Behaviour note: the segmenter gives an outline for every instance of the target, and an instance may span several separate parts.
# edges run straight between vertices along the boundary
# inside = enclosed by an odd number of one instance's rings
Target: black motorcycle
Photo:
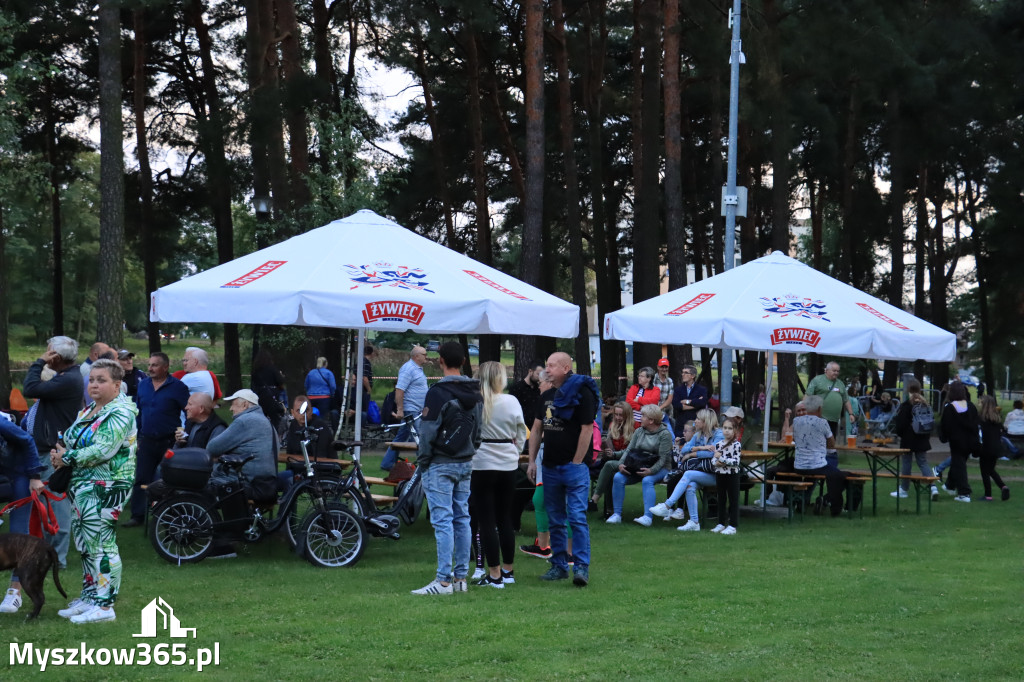
[[[307,447],[311,441],[309,432],[304,432],[301,444],[304,472],[277,501],[276,480],[250,480],[241,468],[255,456],[221,455],[214,466],[206,449],[188,448],[168,451],[161,466],[162,480],[150,487],[150,498],[154,499],[149,529],[150,539],[159,556],[171,563],[194,563],[205,559],[214,547],[232,541],[255,542],[283,528],[293,548],[313,564],[322,567],[352,566],[361,558],[367,542],[367,533],[362,521],[338,495],[341,468],[338,464],[310,461]],[[277,502],[277,515],[272,514]]]

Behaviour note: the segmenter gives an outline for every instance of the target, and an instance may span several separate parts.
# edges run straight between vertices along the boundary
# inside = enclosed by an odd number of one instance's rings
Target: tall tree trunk
[[[841,217],[842,231],[842,250],[840,279],[856,287],[863,286],[858,277],[857,235],[861,233],[853,223],[853,205],[857,141],[856,136],[859,105],[859,85],[857,80],[851,76],[849,83],[850,88],[843,149]]]
[[[592,237],[597,296],[597,316],[601,363],[601,395],[616,395],[618,391],[617,360],[623,347],[623,342],[605,339],[603,333],[605,316],[621,308],[621,295],[618,272],[610,267],[608,234],[615,229],[606,222],[604,187],[603,115],[602,111],[603,79],[607,38],[607,26],[605,20],[605,0],[588,0],[584,18],[585,52],[583,100],[588,122],[587,139],[590,164],[590,185]]]
[[[302,56],[299,43],[300,35],[294,0],[275,0],[278,27],[281,37],[281,60],[285,97],[285,119],[287,123],[290,161],[289,166],[289,178],[292,191],[291,199],[293,209],[298,210],[308,206],[310,196],[307,180],[309,172],[309,149],[308,120],[305,107],[306,98],[304,92],[307,86],[306,77],[302,67]]]
[[[486,155],[483,139],[483,122],[480,77],[479,38],[475,28],[470,25],[467,29],[466,45],[468,74],[468,95],[469,113],[468,120],[473,151],[472,160],[472,173],[474,189],[474,210],[477,238],[476,259],[487,265],[493,265],[492,240],[486,170]],[[501,349],[501,336],[496,334],[479,335],[479,361],[500,361]]]
[[[124,177],[121,61],[120,18],[120,3],[116,0],[100,0],[98,14],[99,89],[101,169],[100,174],[100,248],[99,259],[100,279],[97,297],[97,338],[115,347],[122,345],[124,315],[122,297],[124,278],[124,204],[125,200]]]
[[[947,306],[948,278],[946,274],[946,253],[944,237],[944,179],[940,173],[938,177],[930,177],[928,186],[933,194],[931,198],[934,207],[935,225],[931,235],[931,245],[929,263],[929,278],[931,287],[931,323],[948,330]],[[932,363],[932,372],[933,380],[944,386],[948,379],[949,363]]]
[[[218,263],[227,263],[233,259],[233,222],[231,210],[231,198],[232,188],[224,144],[226,133],[225,117],[217,88],[217,75],[212,56],[212,40],[203,16],[204,10],[202,0],[190,0],[186,8],[187,17],[196,34],[202,71],[202,89],[204,93],[208,111],[197,111],[196,115],[200,120],[200,144],[209,167],[208,189],[210,193],[213,218],[217,239]],[[224,353],[226,380],[229,386],[241,387],[241,373],[238,324],[224,324]]]
[[[144,280],[147,302],[157,287],[156,274],[156,259],[157,255],[153,237],[153,185],[149,154],[145,113],[147,88],[146,79],[146,42],[145,31],[146,21],[145,8],[133,9],[134,40],[133,45],[133,103],[135,123],[136,147],[136,155],[139,161],[139,195],[140,217],[139,230],[142,253]],[[161,340],[158,321],[148,319],[147,326],[149,352],[152,354],[161,351]]]
[[[570,263],[572,300],[579,306],[580,311],[578,333],[575,341],[576,373],[589,376],[591,372],[585,274],[580,207],[578,170],[575,155],[575,142],[572,99],[568,51],[565,28],[566,17],[562,0],[552,0],[551,9],[554,19],[554,54],[558,78],[558,98],[559,134],[565,177],[565,217],[569,240],[568,246]]]
[[[7,275],[9,268],[6,259],[6,239],[4,231],[4,205],[0,202],[0,409],[10,409],[10,395],[12,387],[9,352],[10,348],[9,325],[9,292]]]
[[[61,192],[62,184],[60,169],[61,165],[57,151],[58,143],[55,116],[50,97],[44,100],[44,130],[47,160],[49,167],[53,272],[52,276],[53,304],[53,335],[64,335],[64,292],[63,294],[64,265]],[[52,78],[46,78],[47,90],[53,85]]]
[[[525,37],[524,60],[526,127],[526,138],[525,199],[523,204],[522,279],[529,284],[539,287],[542,273],[541,265],[544,224],[544,170],[545,166],[544,121],[544,4],[543,0],[525,0]],[[536,353],[537,339],[531,336],[521,336],[516,340],[515,374],[520,377]]]
[[[769,95],[768,106],[772,124],[771,139],[771,161],[773,173],[772,202],[772,249],[789,253],[789,220],[790,202],[789,183],[790,177],[791,123],[786,101],[783,95],[782,70],[779,25],[781,19],[777,0],[764,0],[765,62],[765,88]],[[799,399],[797,383],[796,357],[791,353],[777,353],[779,404],[780,408],[792,407]]]
[[[678,0],[665,0],[664,13],[664,83],[665,171],[665,218],[669,290],[685,287],[687,283],[685,253],[686,236],[683,214],[682,175],[682,129],[680,75],[681,62],[680,53],[681,26]],[[669,349],[672,366],[679,368],[683,359],[681,349],[674,346]]]
[[[972,232],[971,236],[976,265],[977,289],[981,342],[982,365],[984,370],[984,379],[990,393],[994,393],[996,375],[992,355],[991,330],[989,308],[989,277],[987,259],[987,254],[983,245],[976,213],[976,205],[972,182],[968,176],[965,183],[966,201],[966,206]],[[1010,390],[1007,385],[1004,390]]]
[[[438,194],[441,200],[444,213],[447,247],[454,250],[461,250],[462,246],[456,238],[451,197],[446,177],[447,171],[446,148],[433,102],[430,86],[431,79],[427,71],[425,46],[422,40],[418,47],[416,60],[417,71],[424,97],[425,110],[432,140],[432,158]]]
[[[904,251],[905,229],[903,212],[905,196],[905,156],[903,148],[902,121],[900,107],[900,88],[892,87],[889,92],[886,113],[886,120],[889,131],[889,157],[890,179],[889,208],[890,224],[889,238],[890,246],[890,276],[887,294],[888,302],[901,310],[903,306],[903,291],[905,276],[905,255]],[[885,361],[884,370],[887,376],[892,376],[899,371],[897,361]]]
[[[660,258],[659,254],[661,206],[659,175],[660,166],[661,114],[661,36],[662,18],[660,0],[643,0],[638,14],[641,28],[640,41],[643,51],[641,122],[640,186],[636,195],[633,230],[633,284],[634,302],[640,302],[657,296],[660,292]],[[661,354],[660,344],[634,342],[634,370],[643,366],[654,366]]]
[[[313,29],[312,33],[313,51],[313,59],[316,77],[321,84],[324,94],[321,101],[321,114],[331,111],[337,113],[340,109],[339,90],[337,86],[337,75],[331,51],[330,41],[331,19],[331,12],[328,8],[325,0],[312,0],[312,7]],[[321,149],[321,163],[326,163],[328,155]],[[326,173],[326,166],[322,166]]]

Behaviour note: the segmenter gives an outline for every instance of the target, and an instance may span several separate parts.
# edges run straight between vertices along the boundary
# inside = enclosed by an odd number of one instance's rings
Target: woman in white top
[[[513,565],[515,548],[515,533],[512,516],[516,477],[519,467],[519,457],[526,439],[527,431],[520,404],[513,396],[502,394],[507,382],[505,369],[499,362],[482,362],[477,373],[483,398],[483,421],[481,431],[482,441],[472,460],[471,498],[489,573],[475,584],[503,589],[505,583],[514,583]]]

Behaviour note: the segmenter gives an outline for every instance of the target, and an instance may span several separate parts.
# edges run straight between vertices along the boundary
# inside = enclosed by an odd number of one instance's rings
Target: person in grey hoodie
[[[479,381],[460,375],[465,356],[462,346],[455,342],[447,342],[439,347],[440,362],[443,378],[427,391],[419,429],[420,440],[417,455],[417,466],[421,469],[423,485],[437,544],[437,570],[435,579],[425,586],[411,592],[418,595],[451,594],[455,591],[466,592],[472,539],[470,527],[469,500],[473,457],[481,442],[482,400]]]
[[[657,404],[647,404],[641,410],[641,428],[636,429],[619,463],[619,472],[613,476],[612,491],[614,514],[605,521],[612,524],[621,522],[623,502],[625,495],[625,485],[641,481],[643,490],[644,514],[633,521],[648,528],[652,524],[651,508],[655,506],[656,499],[655,484],[665,479],[671,469],[672,445],[672,437],[663,421],[663,412]],[[632,451],[636,451],[658,457],[652,464],[634,471],[627,470],[626,461]]]

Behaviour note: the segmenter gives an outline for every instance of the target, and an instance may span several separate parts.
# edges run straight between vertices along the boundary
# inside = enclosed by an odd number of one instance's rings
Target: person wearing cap
[[[226,454],[234,454],[243,456],[254,455],[255,457],[244,465],[242,470],[252,483],[259,478],[269,478],[276,481],[277,467],[278,440],[276,432],[260,407],[258,395],[250,389],[242,389],[225,398],[234,417],[232,422],[224,432],[208,441],[207,450],[213,458]]]
[[[181,424],[181,414],[187,404],[189,396],[188,388],[179,380],[168,374],[170,358],[164,353],[158,352],[151,355],[148,362],[148,376],[139,382],[137,399],[140,413],[137,457],[133,492],[131,498],[131,518],[123,527],[142,526],[148,502],[148,496],[141,486],[150,484],[155,478],[157,469],[166,451],[174,445],[176,428]]]
[[[670,428],[674,428],[672,403],[674,396],[674,381],[669,375],[670,364],[668,358],[662,357],[657,364],[657,374],[654,378],[653,385],[660,390],[661,401],[660,406]]]
[[[758,434],[756,429],[746,430],[745,417],[745,413],[741,407],[734,405],[726,409],[723,414],[723,418],[732,418],[738,427],[736,438],[741,444],[742,450],[751,450],[760,449],[758,441]]]
[[[140,381],[146,377],[145,373],[135,367],[133,363],[134,353],[125,349],[121,349],[116,356],[119,363],[124,371],[124,377],[121,383],[121,392],[133,400],[137,406],[138,386]]]

